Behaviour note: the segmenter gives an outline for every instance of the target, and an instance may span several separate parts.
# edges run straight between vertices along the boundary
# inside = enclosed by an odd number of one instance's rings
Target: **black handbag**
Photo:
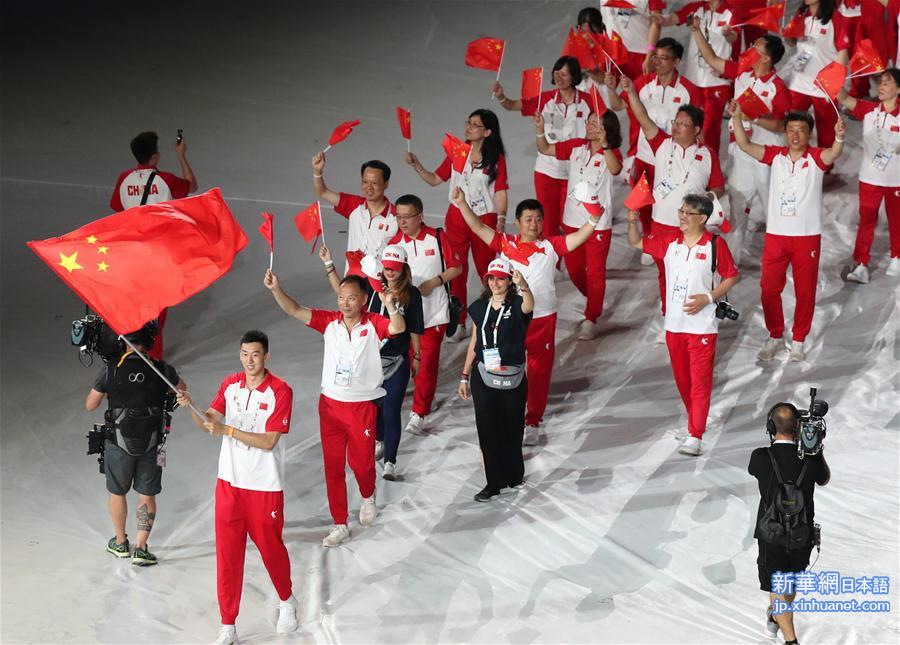
[[[443,284],[448,297],[448,306],[449,320],[447,324],[445,333],[446,337],[452,336],[458,328],[463,308],[463,305],[457,297],[450,292],[450,280]],[[446,266],[442,246],[441,239],[442,229],[437,227],[437,234],[438,248],[441,262],[442,272],[446,270]]]

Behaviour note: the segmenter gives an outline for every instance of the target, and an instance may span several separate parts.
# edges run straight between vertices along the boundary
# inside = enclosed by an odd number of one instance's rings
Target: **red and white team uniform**
[[[280,440],[271,451],[248,446],[234,438],[222,436],[215,499],[215,521],[218,601],[223,625],[234,625],[239,610],[242,587],[247,536],[255,543],[280,599],[286,601],[292,594],[289,555],[282,540],[284,499],[284,473],[285,441]],[[241,431],[257,433],[274,432],[288,433],[291,419],[293,393],[290,386],[267,370],[264,380],[254,389],[248,389],[243,371],[226,377],[210,407],[225,416],[224,423]]]
[[[717,153],[707,145],[696,144],[683,148],[668,134],[660,130],[648,144],[654,152],[656,169],[653,185],[653,194],[655,202],[652,206],[653,232],[656,237],[672,239],[680,235],[678,211],[682,204],[684,197],[689,194],[705,194],[707,190],[723,187],[725,183]],[[666,286],[665,263],[660,259],[655,259],[659,272],[659,285],[664,314],[666,310],[665,292]]]
[[[702,97],[697,87],[674,70],[672,82],[665,85],[659,83],[656,73],[647,74],[634,81],[634,88],[652,121],[665,133],[670,134],[679,108],[689,104],[700,106],[702,102]],[[653,186],[655,177],[655,153],[630,109],[627,97],[623,92],[622,97],[628,107],[630,126],[629,134],[630,140],[629,155],[635,155],[632,173],[632,185],[638,182],[642,174],[646,174],[648,182]],[[648,234],[652,229],[651,207],[647,206],[640,210],[643,234]]]
[[[585,319],[595,323],[603,311],[606,282],[606,265],[612,233],[612,178],[602,149],[592,155],[590,142],[583,139],[574,139],[555,145],[556,158],[569,161],[568,195],[563,216],[563,228],[566,234],[576,231],[588,221],[590,216],[582,201],[597,202],[604,210],[594,232],[587,242],[565,256],[567,271],[573,283],[586,298]],[[612,151],[621,163],[621,152],[617,149]]]
[[[569,253],[564,235],[540,239],[532,243],[522,243],[517,235],[495,233],[490,246],[510,262],[514,270],[520,271],[528,284],[534,299],[533,317],[526,334],[525,346],[527,354],[526,372],[528,380],[528,390],[525,423],[530,426],[539,426],[546,408],[553,365],[555,358],[555,334],[557,317],[556,292],[554,277],[555,268],[560,259]],[[528,253],[528,265],[512,260],[503,254],[503,238],[509,243]]]
[[[367,255],[379,257],[389,240],[396,234],[398,229],[395,217],[395,208],[388,200],[381,213],[370,214],[365,197],[344,193],[340,193],[338,204],[334,207],[334,211],[348,219],[348,228],[347,251],[361,251]],[[345,267],[345,273],[350,266]]]
[[[308,326],[324,335],[324,352],[320,398],[318,407],[328,502],[335,525],[347,524],[347,494],[345,482],[345,467],[348,462],[355,476],[362,498],[374,496],[376,475],[374,457],[377,407],[373,401],[385,396],[380,351],[382,340],[390,338],[388,317],[363,311],[360,320],[349,332],[343,322],[343,315],[338,311],[312,310],[312,316]]]
[[[822,184],[825,172],[830,169],[821,159],[822,149],[811,147],[796,161],[792,161],[787,147],[766,146],[762,162],[771,166],[771,178],[767,214],[767,223],[762,260],[761,299],[766,326],[772,339],[782,338],[785,324],[783,313],[781,294],[785,286],[787,267],[791,265],[793,275],[796,301],[792,340],[796,342],[804,341],[810,329],[814,312],[821,238]]]
[[[849,48],[849,40],[844,27],[842,17],[836,10],[831,20],[825,25],[816,17],[807,15],[804,19],[804,36],[797,41],[797,51],[788,65],[792,71],[788,84],[792,100],[791,110],[807,111],[812,104],[816,123],[817,145],[821,148],[830,148],[834,141],[834,129],[837,119],[835,111],[825,94],[814,82],[818,74],[826,65],[837,60],[839,53]]]
[[[643,72],[642,67],[649,45],[650,19],[651,12],[658,13],[663,11],[666,7],[666,2],[662,0],[628,0],[634,9],[608,7],[601,4],[600,10],[607,32],[607,36],[612,37],[614,33],[620,37],[629,54],[627,63],[621,66],[625,74],[632,79],[638,78]]]
[[[768,203],[770,170],[768,166],[758,161],[740,149],[731,131],[728,148],[732,161],[728,182],[731,209],[730,219],[734,228],[729,241],[736,257],[740,260],[740,253],[747,227],[750,201],[756,196],[762,208]],[[790,109],[791,99],[787,86],[774,69],[767,76],[757,77],[752,69],[742,73],[738,73],[738,62],[726,61],[723,76],[735,80],[734,95],[740,97],[749,87],[769,109],[768,116],[781,121]],[[744,125],[749,137],[755,144],[776,146],[783,144],[783,133],[772,131],[745,121]]]
[[[420,340],[421,361],[419,370],[414,377],[414,391],[412,411],[422,417],[430,413],[436,388],[442,342],[445,336],[446,325],[449,321],[449,302],[446,289],[441,285],[422,297],[423,318],[425,331]],[[452,247],[448,235],[440,234],[440,250],[437,230],[423,225],[416,238],[411,238],[400,232],[388,243],[404,247],[407,253],[407,261],[411,271],[414,286],[418,286],[442,273],[441,250],[446,268],[454,268],[461,264]]]
[[[586,134],[586,123],[591,110],[588,95],[576,89],[573,103],[567,106],[564,102],[558,90],[545,91],[541,94],[538,109],[544,119],[546,140],[551,144],[556,144],[575,138],[584,138]],[[555,235],[559,233],[567,192],[568,162],[538,152],[534,172],[535,197],[541,202],[544,214],[543,231],[545,236]]]
[[[496,229],[498,216],[494,199],[496,192],[509,189],[505,155],[498,158],[496,179],[491,182],[487,169],[475,168],[471,159],[467,159],[463,172],[456,171],[447,157],[434,173],[448,184],[450,201],[457,185],[465,195],[468,205],[484,224],[492,229]],[[463,304],[463,308],[460,323],[464,322],[466,318],[468,270],[469,266],[468,257],[470,247],[478,276],[483,275],[495,254],[484,242],[471,231],[458,209],[452,202],[448,206],[445,218],[445,233],[463,269],[462,274],[451,282],[451,291]]]
[[[700,104],[694,104],[704,110],[704,142],[716,151],[720,150],[721,136],[721,124],[725,106],[732,96],[730,78],[720,75],[706,63],[694,39],[691,38],[686,52],[685,75],[697,88],[702,98]],[[733,59],[734,48],[724,35],[724,29],[738,23],[735,12],[729,3],[724,1],[713,11],[709,2],[700,1],[686,4],[674,14],[678,17],[678,24],[684,24],[689,16],[693,15],[700,18],[700,29],[717,56],[726,60]]]
[[[849,113],[863,122],[863,150],[859,174],[859,194],[860,222],[852,258],[859,264],[867,265],[870,259],[870,251],[882,199],[884,200],[889,229],[891,258],[900,258],[900,104],[891,112],[886,112],[880,103],[858,100],[855,109]]]
[[[665,319],[666,339],[676,383],[688,415],[688,430],[691,437],[701,438],[705,431],[710,403],[718,323],[715,313],[716,305],[712,302],[694,315],[687,315],[682,309],[691,295],[710,293],[714,287],[712,267],[712,234],[706,231],[692,248],[684,243],[683,234],[675,239],[653,235],[643,237],[643,249],[656,259],[664,262],[666,274],[666,315]],[[726,242],[719,235],[716,239],[716,272],[723,280],[739,275]]]

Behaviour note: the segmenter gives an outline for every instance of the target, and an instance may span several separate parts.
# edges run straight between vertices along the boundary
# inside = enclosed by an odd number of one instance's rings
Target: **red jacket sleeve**
[[[661,236],[651,235],[644,236],[642,242],[642,248],[643,252],[648,254],[655,258],[660,260],[664,258],[671,239]]]
[[[574,138],[555,144],[555,154],[557,159],[564,160],[569,160],[574,149],[575,148],[585,144],[588,140],[581,138]]]
[[[725,79],[736,80],[740,74],[739,69],[739,64],[737,61],[729,60],[724,60],[724,67],[722,75]]]
[[[379,314],[369,314],[368,318],[374,327],[377,334],[380,339],[387,339],[392,337],[389,330],[389,326],[390,322],[389,318]]]
[[[722,236],[717,236],[716,241],[716,262],[718,274],[724,279],[735,277],[739,275],[739,271],[734,263],[732,255],[728,246]]]
[[[725,186],[725,180],[721,168],[719,157],[715,150],[707,146],[711,156],[711,168],[708,186],[709,190]]]
[[[363,197],[341,192],[339,195],[339,199],[338,203],[334,208],[335,212],[349,219],[350,214],[361,204],[366,200]]]
[[[783,119],[787,113],[791,108],[791,99],[789,91],[783,80],[777,78],[775,82],[776,93],[773,100],[772,117],[776,119]]]
[[[648,143],[650,146],[653,153],[655,154],[658,149],[671,135],[667,134],[661,129],[659,129],[657,135],[653,139],[649,139]]]
[[[649,0],[649,11],[654,12],[661,12],[667,7],[665,0]]]
[[[340,312],[315,309],[313,309],[311,319],[307,326],[323,334],[330,323],[340,317]]]
[[[110,204],[111,209],[115,212],[120,212],[124,210],[124,207],[121,201],[120,192],[121,185],[124,179],[131,171],[127,170],[120,174],[117,180],[111,197]]]
[[[848,113],[854,118],[861,120],[863,119],[865,115],[874,110],[878,107],[878,103],[857,99],[856,107]]]
[[[553,247],[558,256],[562,257],[566,255],[570,252],[567,245],[566,239],[567,235],[555,235],[547,238]]]
[[[821,156],[825,149],[817,147],[813,147],[809,146],[808,150],[810,154],[813,158],[816,164],[824,171],[830,170],[833,166],[825,163],[821,158]]]
[[[278,381],[276,386],[273,387],[275,398],[275,408],[269,416],[266,422],[265,429],[266,432],[276,432],[287,433],[289,430],[292,411],[293,393],[292,388],[282,381]]]
[[[497,253],[502,253],[502,240],[501,236],[503,234],[495,232],[493,237],[491,241],[488,246]]]
[[[445,182],[449,180],[451,176],[452,172],[452,168],[451,163],[449,157],[445,157],[443,161],[439,167],[435,170],[435,174]]]
[[[679,25],[685,24],[688,17],[693,14],[696,13],[697,9],[703,7],[703,2],[692,2],[685,5],[680,9],[675,12]]]
[[[497,164],[497,174],[494,182],[493,191],[495,192],[503,190],[508,190],[509,188],[507,169],[505,155],[500,155]]]
[[[168,172],[159,172],[158,174],[168,186],[174,199],[181,199],[188,196],[190,189],[190,183],[188,180]]]
[[[787,149],[786,147],[772,146],[764,146],[764,154],[761,163],[764,163],[770,166],[774,160],[779,154],[786,153]]]

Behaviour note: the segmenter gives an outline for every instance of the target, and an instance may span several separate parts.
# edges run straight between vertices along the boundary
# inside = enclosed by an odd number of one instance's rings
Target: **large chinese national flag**
[[[137,206],[93,222],[60,237],[28,242],[28,246],[117,333],[124,334],[138,329],[149,320],[156,318],[164,308],[176,305],[205,288],[230,270],[235,256],[249,243],[247,237],[236,221],[217,188],[198,196],[151,205]]]
[[[780,30],[781,21],[784,15],[785,7],[785,3],[781,2],[752,12],[748,18],[746,24],[759,27],[768,31],[779,34]]]

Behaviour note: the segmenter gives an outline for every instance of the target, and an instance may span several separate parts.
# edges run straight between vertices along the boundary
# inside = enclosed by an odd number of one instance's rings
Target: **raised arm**
[[[312,314],[311,309],[300,305],[282,290],[277,276],[271,269],[267,269],[264,280],[264,284],[272,293],[276,301],[282,310],[287,314],[306,324],[310,322]]]
[[[638,212],[633,210],[628,210],[627,215],[628,227],[627,232],[629,245],[639,250],[643,250],[643,242],[641,234],[638,228],[637,223],[639,222],[640,216]]]
[[[405,160],[407,164],[413,167],[413,168],[421,179],[431,186],[438,186],[445,181],[435,173],[427,170],[419,161],[416,155],[409,151],[406,155]]]
[[[183,137],[180,141],[176,143],[176,152],[181,168],[183,178],[187,180],[190,184],[190,188],[189,192],[192,193],[198,189],[198,182],[192,169],[186,158],[186,143]]]
[[[588,240],[601,219],[598,217],[589,216],[588,221],[576,231],[568,234],[565,237],[567,249],[571,252],[578,248]]]
[[[735,101],[731,101],[729,105],[732,113],[733,131],[735,141],[740,149],[758,161],[762,161],[765,153],[764,146],[751,142],[748,137],[743,122],[743,115],[739,104]]]
[[[523,301],[521,309],[524,314],[529,314],[533,312],[534,306],[534,302],[533,295],[527,282],[521,272],[515,269],[512,276],[512,281],[516,286]]]
[[[715,53],[708,41],[704,36],[700,28],[700,18],[694,15],[688,23],[692,36],[700,51],[701,55],[708,65],[720,75],[724,73],[726,61]],[[733,30],[731,33],[737,34]]]
[[[312,166],[313,188],[317,198],[321,199],[333,206],[337,205],[340,199],[340,195],[326,186],[324,178],[324,170],[326,163],[324,152],[318,152],[312,159]]]
[[[654,121],[650,118],[637,93],[631,80],[623,76],[620,82],[622,88],[626,93],[632,113],[639,124],[645,136],[648,140],[652,140],[659,133],[660,129]]]
[[[851,96],[847,93],[845,89],[841,88],[837,98],[838,102],[849,111],[855,110],[857,103],[857,99]]]
[[[521,99],[509,99],[505,94],[502,85],[497,81],[492,85],[493,94],[497,99],[501,107],[509,111],[517,111],[521,112],[522,108],[522,103]]]
[[[467,204],[464,193],[457,187],[454,191],[452,199],[453,204],[456,205],[470,229],[486,244],[490,245],[496,233],[494,230],[487,226],[478,218]]]
[[[835,132],[835,138],[832,146],[822,152],[821,157],[822,161],[828,165],[832,165],[841,156],[845,139],[846,131],[846,125],[843,119],[839,119],[834,126]]]
[[[545,134],[545,123],[543,117],[538,111],[533,116],[533,121],[535,126],[536,138],[536,143],[538,151],[542,154],[550,156],[555,156],[556,152],[555,144],[550,144],[547,140]]]
[[[319,256],[325,267],[325,273],[330,285],[335,293],[335,294],[339,294],[340,288],[340,279],[334,266],[334,263],[329,248],[324,244],[319,247]]]
[[[605,85],[609,88],[609,106],[612,110],[617,111],[624,109],[626,106],[617,92],[619,83],[614,74],[607,74],[604,80]]]
[[[378,293],[379,297],[384,304],[389,316],[389,324],[388,331],[393,336],[401,334],[406,330],[406,322],[400,310],[392,293],[388,291]]]

